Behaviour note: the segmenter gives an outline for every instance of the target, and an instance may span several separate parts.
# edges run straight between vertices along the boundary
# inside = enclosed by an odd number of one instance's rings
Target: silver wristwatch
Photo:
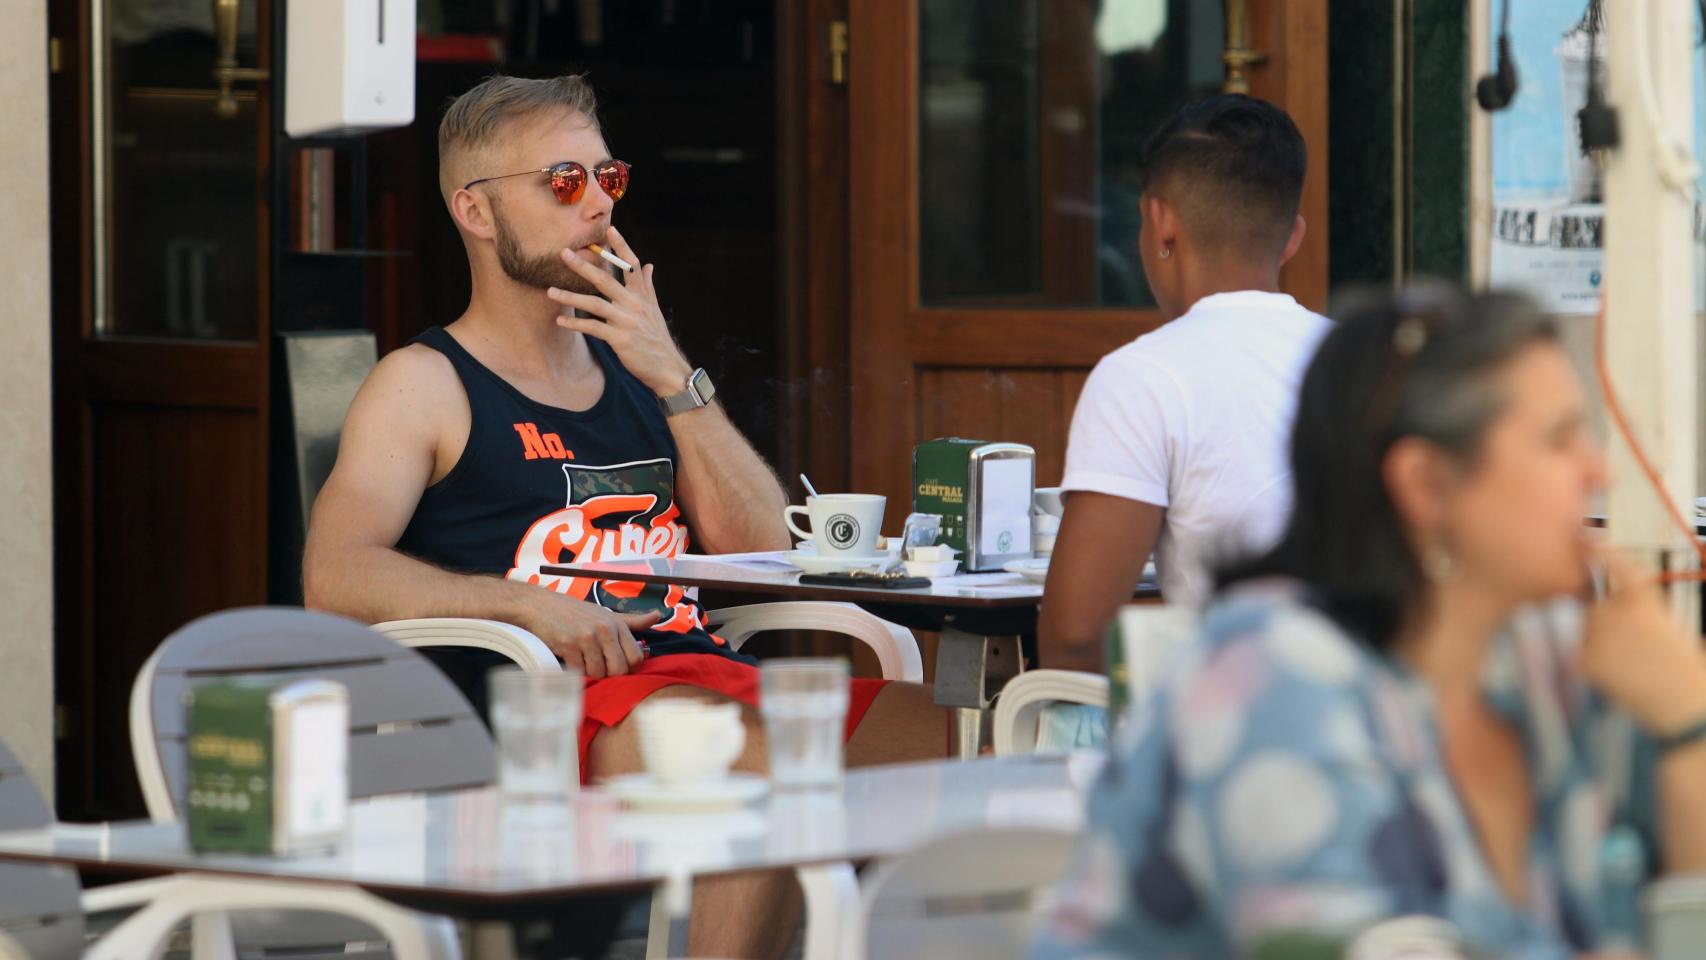
[[[715,398],[716,389],[704,368],[698,368],[689,375],[685,389],[679,393],[658,398],[666,417],[707,406]]]

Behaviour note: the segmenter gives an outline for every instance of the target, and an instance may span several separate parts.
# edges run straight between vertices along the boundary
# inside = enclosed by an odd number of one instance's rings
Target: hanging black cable
[[[1598,50],[1599,41],[1604,29],[1604,14],[1601,0],[1592,0],[1581,25],[1587,30],[1589,39],[1588,70],[1585,104],[1577,114],[1579,136],[1583,153],[1590,154],[1615,148],[1619,141],[1619,127],[1617,111],[1605,101]]]
[[[1482,109],[1492,112],[1509,107],[1518,89],[1518,74],[1510,49],[1509,30],[1510,0],[1504,0],[1497,46],[1495,71],[1480,78],[1476,86],[1476,98]]]

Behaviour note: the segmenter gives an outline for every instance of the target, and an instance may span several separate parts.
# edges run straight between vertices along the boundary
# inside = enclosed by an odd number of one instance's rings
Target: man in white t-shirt
[[[1153,550],[1165,601],[1198,606],[1211,594],[1216,567],[1270,545],[1282,531],[1292,503],[1288,448],[1298,385],[1328,322],[1279,291],[1279,272],[1301,243],[1306,226],[1297,211],[1307,162],[1303,138],[1284,110],[1245,96],[1219,96],[1187,105],[1152,136],[1145,148],[1140,255],[1164,325],[1105,357],[1094,370],[1079,400],[1071,429],[1064,480],[1065,512],[1053,554],[1039,629],[1039,656],[1043,666],[1099,671],[1104,669],[1101,636],[1120,606],[1129,601]]]

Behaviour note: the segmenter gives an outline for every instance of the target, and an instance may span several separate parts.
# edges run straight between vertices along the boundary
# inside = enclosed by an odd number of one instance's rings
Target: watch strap
[[[675,394],[659,398],[659,402],[666,416],[672,416],[709,405],[715,394],[715,389],[703,368],[698,368],[688,378],[685,389]]]

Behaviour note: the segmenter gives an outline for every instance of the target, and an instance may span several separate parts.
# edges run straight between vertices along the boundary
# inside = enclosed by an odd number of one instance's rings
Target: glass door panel
[[[105,83],[96,90],[97,215],[105,218],[96,228],[97,288],[96,335],[249,341],[256,337],[258,275],[259,123],[253,86],[238,85],[236,115],[222,117],[215,113],[216,89],[212,74],[218,47],[211,0],[106,0],[105,35],[95,37],[106,53]],[[236,53],[239,64],[256,63],[258,2],[249,0],[239,7]]]
[[[1152,307],[1137,253],[1141,149],[1148,135],[1183,102],[1219,91],[1225,73],[1221,57],[1226,38],[1222,0],[918,0],[919,297],[925,307]]]

